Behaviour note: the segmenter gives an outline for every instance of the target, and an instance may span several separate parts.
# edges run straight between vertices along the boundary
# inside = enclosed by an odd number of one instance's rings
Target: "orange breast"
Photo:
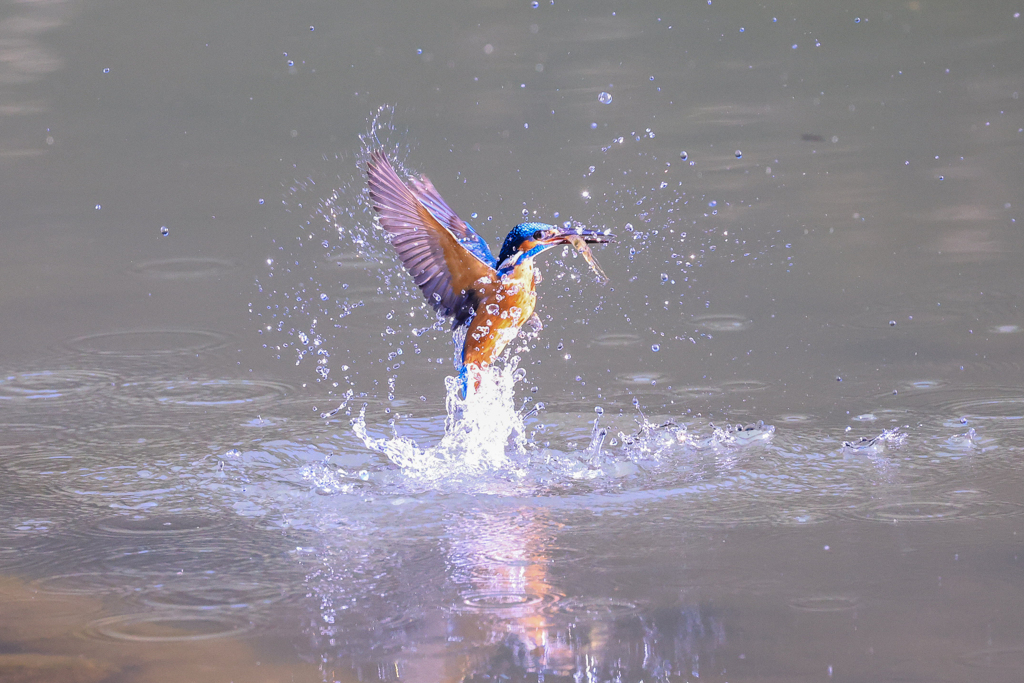
[[[486,283],[481,289],[481,301],[469,325],[463,351],[463,360],[466,365],[472,363],[481,368],[489,366],[493,361],[517,335],[520,328],[532,314],[536,305],[533,267],[532,263],[519,266],[495,282]]]

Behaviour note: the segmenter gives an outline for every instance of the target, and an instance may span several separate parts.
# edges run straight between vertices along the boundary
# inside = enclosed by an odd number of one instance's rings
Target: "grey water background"
[[[617,3],[611,2],[243,3],[15,2],[0,9],[0,241],[0,681],[420,680],[1017,681],[1024,664],[1022,545],[1022,191],[1024,8],[1010,3]],[[546,406],[529,420],[529,454],[513,468],[424,481],[367,448],[351,427],[362,405],[373,437],[407,436],[425,448],[442,437],[451,351],[418,296],[374,235],[360,198],[360,138],[382,105],[395,106],[383,137],[409,169],[428,175],[449,203],[495,246],[524,210],[614,229],[617,244],[595,251],[612,282],[602,288],[570,253],[544,257],[540,307],[546,328],[523,356],[519,398]],[[602,453],[589,449],[596,407],[610,433]],[[761,421],[776,429],[725,433],[712,427]]]

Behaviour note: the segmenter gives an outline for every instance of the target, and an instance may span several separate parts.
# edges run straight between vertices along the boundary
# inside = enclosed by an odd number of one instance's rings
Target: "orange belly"
[[[481,368],[488,367],[517,335],[520,328],[533,313],[536,305],[536,294],[534,288],[534,273],[531,265],[519,266],[495,283],[485,283],[481,290],[481,300],[469,325],[463,349],[463,361],[465,365],[473,364]]]

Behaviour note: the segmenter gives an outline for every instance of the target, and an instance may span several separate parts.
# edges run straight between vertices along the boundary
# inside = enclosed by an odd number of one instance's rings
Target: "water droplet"
[[[653,344],[651,348],[653,352],[656,352],[660,351],[660,345],[658,344]]]
[[[329,298],[329,296],[325,293],[321,293],[320,295],[320,299],[323,301],[327,301]]]
[[[855,23],[859,23],[861,22],[861,18],[860,17],[856,17],[854,21]]]
[[[103,71],[104,74],[106,74],[110,72],[110,69],[108,68],[104,68]]]
[[[476,219],[478,216],[477,212],[472,212],[470,215],[471,218]]]
[[[660,277],[662,282],[667,282],[669,278],[668,274],[664,273],[661,273]]]
[[[598,126],[599,125],[595,122],[591,122],[590,127],[593,130],[597,128]]]
[[[889,323],[890,326],[896,326],[896,324],[897,324],[895,320],[890,320]]]
[[[684,161],[688,159],[688,154],[685,150],[680,153],[680,159]]]
[[[710,207],[714,207],[717,205],[717,201],[715,200],[713,200],[709,202],[708,206]]]
[[[95,206],[95,210],[101,210],[101,206],[100,204],[96,204]]]
[[[742,152],[741,150],[737,150],[734,152],[736,159],[742,158]]]
[[[742,33],[745,31],[744,27],[740,27],[739,32]]]
[[[258,201],[259,204],[262,205],[264,204],[264,199],[262,198],[261,197]]]
[[[167,226],[161,226],[160,231],[161,235],[166,237],[169,233]]]
[[[602,104],[608,104],[612,102],[612,96],[609,92],[602,91],[598,97],[598,101]]]
[[[537,0],[533,0],[533,2],[531,2],[531,7],[536,9],[537,8],[539,7],[539,3]]]
[[[529,210],[525,208],[523,209],[522,210],[522,214],[524,218],[528,218],[529,216]]]
[[[370,477],[369,473],[367,470],[363,469],[361,470],[360,470],[358,474],[359,478],[363,481],[368,481]]]

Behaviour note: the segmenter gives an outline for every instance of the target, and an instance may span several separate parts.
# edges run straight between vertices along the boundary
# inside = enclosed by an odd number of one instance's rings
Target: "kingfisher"
[[[460,359],[460,384],[465,395],[469,371],[474,371],[478,385],[480,372],[491,365],[528,321],[536,331],[542,327],[536,312],[536,286],[542,278],[533,261],[540,253],[555,246],[569,244],[581,251],[596,272],[603,276],[589,251],[588,244],[606,243],[615,237],[607,231],[597,231],[580,227],[562,227],[536,222],[521,223],[511,228],[496,259],[484,240],[447,205],[427,177],[411,177],[409,184],[403,182],[381,149],[370,152],[366,167],[369,195],[380,225],[388,233],[401,261],[434,309],[441,315],[452,318],[452,329],[466,328]]]

